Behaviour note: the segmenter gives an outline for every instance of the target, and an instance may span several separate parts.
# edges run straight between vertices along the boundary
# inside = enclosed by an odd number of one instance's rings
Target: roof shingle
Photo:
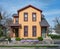
[[[49,27],[50,26],[45,18],[44,17],[40,23],[41,26]]]

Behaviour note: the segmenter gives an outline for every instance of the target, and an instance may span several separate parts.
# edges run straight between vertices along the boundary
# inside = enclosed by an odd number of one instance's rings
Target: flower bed
[[[21,42],[36,42],[37,41],[38,43],[38,40],[21,40]]]

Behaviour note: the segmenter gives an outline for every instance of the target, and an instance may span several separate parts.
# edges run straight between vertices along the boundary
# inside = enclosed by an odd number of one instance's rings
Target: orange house
[[[10,25],[11,31],[11,37],[15,37],[24,38],[36,38],[41,37],[46,38],[48,31],[48,29],[49,25],[44,16],[43,14],[42,16],[42,10],[39,9],[31,5],[29,5],[25,7],[19,10],[18,9],[18,14],[13,14],[13,24]]]

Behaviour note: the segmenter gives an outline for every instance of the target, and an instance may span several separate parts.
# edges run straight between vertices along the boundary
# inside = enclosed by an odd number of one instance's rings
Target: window
[[[36,13],[32,13],[32,21],[36,21]]]
[[[24,21],[28,21],[28,13],[24,13]]]
[[[16,18],[16,23],[18,23],[18,18]]]
[[[24,26],[24,35],[25,37],[28,36],[28,26]]]
[[[36,26],[32,26],[32,36],[34,36],[35,38],[36,34]]]

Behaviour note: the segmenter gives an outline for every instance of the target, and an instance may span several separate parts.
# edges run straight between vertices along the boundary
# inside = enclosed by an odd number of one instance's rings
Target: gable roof
[[[19,12],[27,8],[31,7],[37,10],[42,12],[43,11],[31,5],[29,5],[25,7],[18,10],[18,12]]]
[[[14,14],[12,15],[14,18],[18,18],[18,14]]]
[[[44,17],[40,23],[41,26],[48,27],[50,26],[45,18]]]

